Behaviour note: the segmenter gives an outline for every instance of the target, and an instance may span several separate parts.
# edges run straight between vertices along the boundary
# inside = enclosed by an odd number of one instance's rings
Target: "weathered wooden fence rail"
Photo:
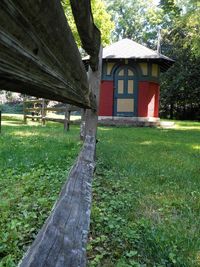
[[[91,191],[92,179],[95,166],[96,141],[97,123],[98,119],[97,110],[86,110],[86,126],[84,136],[84,144],[76,162],[72,168],[68,179],[61,192],[59,199],[55,205],[53,210],[37,237],[22,261],[19,265],[21,267],[86,267],[86,246],[90,220],[91,198],[92,194]],[[99,99],[99,91],[101,72],[101,60],[100,58],[98,71],[93,72],[90,68],[89,79],[90,88],[97,100]],[[102,48],[99,55],[102,56]]]
[[[21,267],[65,267],[63,266],[71,267],[86,266],[86,246],[89,227],[90,216],[91,196],[91,186],[93,174],[95,166],[94,157],[96,142],[96,137],[86,136],[85,142],[81,152],[79,155],[77,160],[70,172],[68,180],[64,186],[57,202],[51,214],[38,235],[35,241],[21,263],[18,265]]]
[[[1,119],[2,121],[1,114],[1,109],[0,112],[0,134],[1,132]]]
[[[68,104],[61,104],[63,105],[58,107],[56,106],[52,107],[48,107],[48,106],[45,99],[37,99],[39,100],[33,99],[24,99],[23,104],[24,119],[24,123],[27,123],[27,118],[34,120],[41,120],[43,126],[44,125],[45,125],[47,120],[48,121],[59,122],[64,124],[64,130],[68,131],[70,126],[71,121],[70,120],[70,116],[72,111],[78,111],[82,110],[79,107]],[[64,112],[64,118],[54,118],[50,116],[48,116],[48,112],[52,112],[50,111],[59,112]],[[30,108],[29,105],[33,105]]]
[[[70,28],[66,19],[61,5],[60,0],[53,0],[49,1],[43,0],[39,1],[33,0],[0,0],[0,72],[1,76],[0,83],[0,87],[6,90],[12,90],[27,94],[73,104],[84,107],[95,108],[94,104],[93,97],[88,90],[88,82],[84,67],[81,63],[81,57],[75,42]],[[84,38],[89,44],[90,50],[93,51],[92,43],[99,43],[97,40],[93,41],[93,33],[94,29],[90,7],[90,1],[83,0],[79,1],[71,0],[76,8],[73,13],[79,18],[79,14],[83,13],[85,17],[84,23],[81,22],[78,28],[84,28],[86,31]],[[89,24],[86,30],[86,18]]]
[[[69,177],[51,214],[36,239],[19,265],[23,267],[86,267],[86,245],[89,226],[91,198],[91,183],[95,165],[94,161],[96,141],[98,95],[101,73],[101,54],[99,57],[101,35],[94,23],[91,8],[90,0],[70,0],[73,13],[83,47],[90,56],[90,73],[88,79],[77,47],[61,6],[60,0],[53,0],[49,1],[43,0],[0,0],[0,7],[0,87],[6,90],[11,90],[27,94],[59,101],[88,109],[85,114],[85,125],[83,134],[85,141],[83,148],[77,160],[70,173]]]

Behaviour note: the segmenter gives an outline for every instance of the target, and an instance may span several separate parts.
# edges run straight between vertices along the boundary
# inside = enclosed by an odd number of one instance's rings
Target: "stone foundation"
[[[99,116],[98,119],[98,123],[99,125],[116,126],[127,126],[146,127],[153,127],[160,126],[160,119],[158,118],[152,118],[134,117],[107,117]]]

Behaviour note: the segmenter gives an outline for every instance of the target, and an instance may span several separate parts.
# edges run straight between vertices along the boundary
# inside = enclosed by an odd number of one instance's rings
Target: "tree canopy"
[[[176,60],[175,64],[169,71],[162,75],[161,82],[161,116],[173,118],[186,119],[200,119],[200,80],[199,76],[200,50],[200,31],[199,27],[200,23],[199,15],[200,3],[196,0],[161,0],[157,6],[153,0],[146,1],[132,0],[106,0],[108,12],[112,15],[112,18],[115,23],[115,28],[112,35],[112,40],[117,41],[123,38],[129,38],[156,50],[159,29],[161,32],[161,52],[166,55]]]
[[[165,30],[163,37],[163,50],[165,54],[174,58],[176,61],[174,65],[167,73],[163,74],[161,81],[161,114],[170,118],[187,119],[200,119],[200,79],[199,75],[200,69],[200,55],[199,48],[200,44],[199,25],[199,15],[198,15],[200,7],[196,1],[192,0],[183,1],[163,0],[161,2],[161,8],[163,8],[164,12],[169,19],[169,26]]]
[[[115,41],[125,38],[129,38],[133,40],[142,44],[147,44],[151,47],[155,47],[155,42],[157,34],[157,28],[160,23],[162,19],[162,15],[158,11],[156,5],[153,0],[146,1],[134,0],[106,0],[108,12],[112,15],[112,18],[115,23],[115,28],[112,34],[112,39]]]
[[[105,4],[102,0],[91,0],[92,9],[93,13],[94,21],[97,27],[100,29],[101,33],[102,45],[105,46],[111,43],[110,35],[111,37],[111,32],[114,28],[114,24],[111,20],[111,15],[107,12]],[[72,30],[75,39],[79,47],[81,46],[81,42],[78,33],[74,20],[72,13],[70,4],[70,0],[62,0],[63,7],[70,26]]]
[[[163,74],[161,80],[161,116],[175,118],[196,119],[200,119],[200,86],[199,70],[200,56],[200,25],[200,2],[197,0],[161,0],[157,5],[154,0],[91,0],[94,19],[95,23],[101,31],[103,47],[122,38],[129,38],[141,44],[146,45],[152,49],[156,49],[158,38],[158,31],[161,30],[161,52],[165,55],[175,59],[175,64],[169,71]],[[75,38],[80,47],[81,44],[70,7],[69,0],[62,0],[64,10]]]

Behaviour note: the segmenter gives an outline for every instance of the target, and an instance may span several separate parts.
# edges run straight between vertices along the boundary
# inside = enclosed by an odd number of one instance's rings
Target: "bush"
[[[23,103],[19,102],[18,103],[14,102],[7,102],[9,103],[2,104],[0,105],[0,109],[2,112],[3,113],[18,114],[22,114],[23,112]]]

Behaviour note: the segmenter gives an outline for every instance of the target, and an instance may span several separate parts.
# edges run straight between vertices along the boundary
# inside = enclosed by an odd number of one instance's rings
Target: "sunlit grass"
[[[193,267],[200,266],[200,182],[200,123],[192,122],[176,122],[175,128],[170,129],[115,127],[99,127],[98,133],[96,174],[93,184],[93,200],[90,241],[88,247],[89,266],[104,267]],[[27,126],[22,124],[22,116],[14,117],[5,117],[7,124],[3,124],[0,139],[0,217],[0,255],[1,259],[0,266],[14,267],[34,237],[48,215],[55,200],[80,149],[79,130],[77,126],[72,126],[70,132],[64,133],[62,124],[54,123],[49,123],[43,128],[40,123],[29,121]]]
[[[193,145],[192,148],[196,150],[200,150],[200,145]]]
[[[7,122],[2,124],[2,132],[0,136],[0,215],[0,267],[14,267],[33,240],[49,214],[54,203],[57,198],[62,186],[66,180],[69,171],[80,149],[81,145],[79,138],[79,130],[77,126],[72,126],[70,132],[63,132],[63,124],[53,123],[49,123],[44,127],[37,123],[25,125],[21,125],[21,117],[10,117],[15,124],[11,124],[8,117],[5,118]]]
[[[178,125],[174,128],[176,129],[181,130],[183,131],[184,130],[193,130],[200,131],[200,128],[195,126],[185,126]]]
[[[199,122],[185,121],[176,121],[175,128],[181,130],[193,130],[200,131],[200,125],[199,127],[200,123]]]
[[[144,141],[139,144],[143,145],[151,145],[152,143],[152,141]]]
[[[199,148],[200,140],[200,123],[192,122],[177,122],[175,128],[169,129],[135,128],[106,128],[110,131],[103,131],[99,128],[98,159],[97,173],[94,183],[94,195],[91,230],[91,240],[88,247],[90,262],[89,266],[107,266],[111,267],[148,266],[162,267],[167,266],[192,267],[200,266],[197,256],[200,250],[200,162],[200,152]]]
[[[23,121],[24,117],[22,114],[2,114],[2,125],[5,126],[12,126],[25,125]],[[27,125],[32,126],[40,126],[41,124],[41,120],[39,120],[31,121],[33,120],[29,118],[28,120],[27,118]],[[64,115],[57,114],[55,113],[49,112],[47,115],[47,117],[51,118],[60,119],[64,119]],[[70,118],[71,121],[79,121],[81,118],[81,116],[77,115],[71,115]]]

